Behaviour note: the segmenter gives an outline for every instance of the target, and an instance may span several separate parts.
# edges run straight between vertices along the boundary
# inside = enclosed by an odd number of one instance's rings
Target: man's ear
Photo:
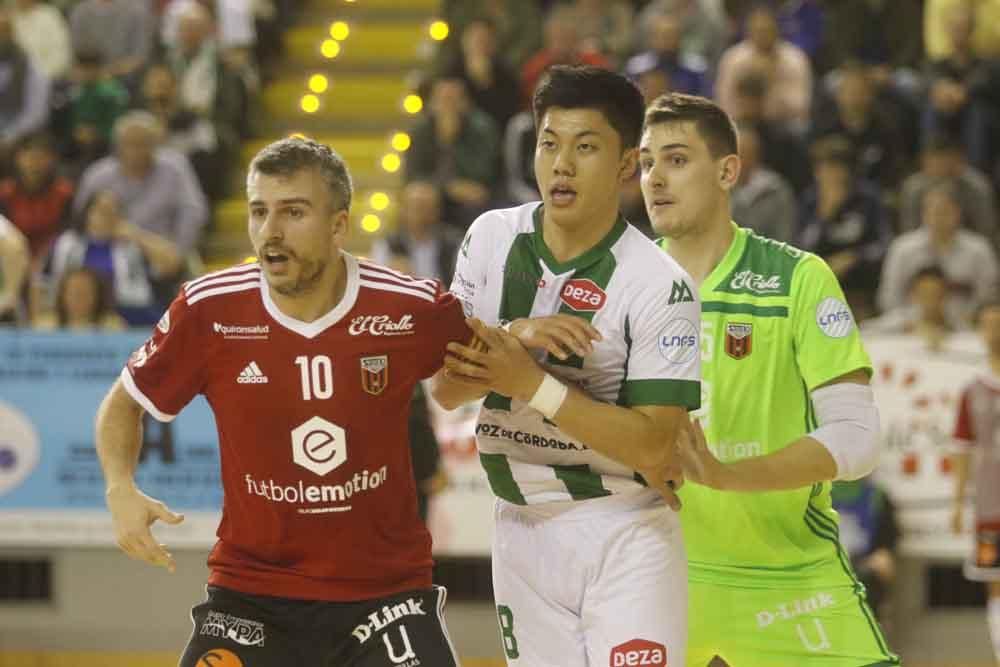
[[[349,211],[345,209],[341,209],[332,215],[331,233],[334,241],[338,247],[341,247],[349,232]]]
[[[719,184],[721,188],[727,191],[731,190],[738,182],[741,170],[741,161],[738,155],[734,154],[730,154],[719,160]]]
[[[638,148],[629,148],[624,151],[620,160],[619,181],[622,184],[626,183],[634,177],[638,164]]]

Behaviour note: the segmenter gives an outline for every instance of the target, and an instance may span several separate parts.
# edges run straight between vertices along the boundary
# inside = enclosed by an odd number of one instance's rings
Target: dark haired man
[[[681,494],[686,506],[681,516],[689,557],[690,611],[688,667],[724,664],[755,667],[897,665],[875,622],[838,539],[837,514],[831,509],[830,481],[867,476],[877,463],[879,421],[869,383],[871,364],[861,344],[853,317],[832,271],[819,257],[754,233],[731,222],[730,193],[740,175],[736,131],[728,115],[708,99],[674,93],[657,99],[647,110],[640,148],[641,183],[652,226],[664,236],[660,245],[689,272],[700,290],[702,359],[705,368],[700,418],[691,425],[681,451],[688,483]]]
[[[99,410],[96,443],[107,483],[107,497],[120,547],[131,557],[173,570],[173,558],[152,536],[148,526],[158,519],[176,525],[184,518],[141,492],[133,480],[143,411],[168,422],[197,394],[203,394],[213,408],[219,432],[224,500],[219,539],[209,558],[208,600],[193,609],[195,631],[180,663],[184,667],[214,664],[283,667],[291,664],[384,667],[401,664],[458,665],[442,619],[445,590],[431,585],[430,537],[418,514],[407,433],[410,398],[417,382],[440,369],[447,343],[471,338],[458,301],[432,280],[418,280],[343,252],[352,190],[350,176],[341,158],[326,145],[292,137],[266,146],[251,162],[247,184],[250,240],[259,259],[187,282],[148,340],[131,358]]]
[[[677,516],[668,510],[663,499],[677,505],[668,480],[677,481],[674,442],[689,410],[699,406],[698,303],[687,274],[619,214],[619,188],[633,176],[643,107],[641,92],[623,76],[594,67],[556,66],[536,89],[532,104],[538,136],[533,164],[543,201],[485,213],[470,228],[461,247],[452,288],[470,314],[496,329],[472,325],[489,349],[485,353],[457,345],[446,359],[446,376],[437,376],[433,394],[447,408],[486,395],[477,426],[477,445],[497,502],[493,558],[494,592],[508,664],[577,667],[612,664],[684,664],[686,637],[686,566]]]

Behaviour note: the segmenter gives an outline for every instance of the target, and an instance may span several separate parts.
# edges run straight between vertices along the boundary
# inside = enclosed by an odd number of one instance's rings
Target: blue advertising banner
[[[100,402],[121,371],[129,355],[146,340],[146,332],[110,334],[55,332],[47,333],[0,331],[0,545],[114,544],[114,537],[104,500],[104,483],[94,444],[94,420]],[[161,424],[147,415],[144,421],[144,442],[136,477],[140,490],[189,516],[183,525],[169,530],[170,542],[206,547],[212,543],[222,499],[216,430],[211,412],[204,398],[198,397],[171,424]]]

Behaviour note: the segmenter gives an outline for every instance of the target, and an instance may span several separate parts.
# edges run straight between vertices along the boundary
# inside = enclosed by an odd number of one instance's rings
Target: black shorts
[[[384,598],[357,602],[310,601],[244,594],[230,589],[208,586],[208,600],[192,609],[194,631],[178,667],[458,667],[458,661],[447,634],[442,614],[447,592],[441,587],[404,593]]]

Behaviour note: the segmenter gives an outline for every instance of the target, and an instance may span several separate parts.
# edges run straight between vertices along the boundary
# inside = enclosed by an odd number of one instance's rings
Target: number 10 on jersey
[[[329,399],[333,393],[333,367],[331,359],[323,354],[311,357],[298,356],[294,363],[299,366],[303,399],[307,401],[315,398],[319,400]]]

